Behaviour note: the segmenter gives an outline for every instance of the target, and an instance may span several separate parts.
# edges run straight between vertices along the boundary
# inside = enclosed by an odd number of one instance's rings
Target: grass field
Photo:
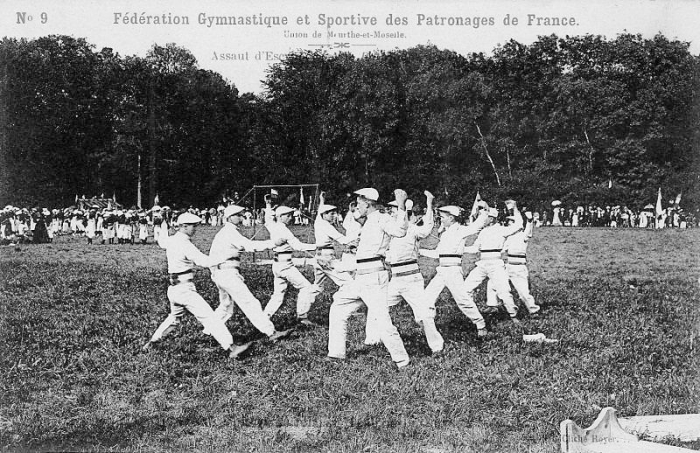
[[[558,452],[560,422],[568,418],[588,427],[603,406],[614,406],[620,416],[700,413],[700,346],[699,331],[700,230],[633,230],[538,228],[529,251],[532,290],[543,310],[541,319],[525,319],[520,331],[501,316],[486,317],[496,338],[481,343],[475,330],[445,291],[438,303],[437,325],[447,341],[447,355],[433,358],[405,303],[391,311],[413,361],[409,369],[398,372],[383,347],[363,347],[364,315],[352,317],[347,362],[326,362],[327,328],[295,331],[291,338],[274,345],[261,340],[246,360],[232,363],[189,314],[176,332],[148,353],[139,349],[167,314],[165,253],[155,245],[86,245],[84,239],[58,237],[54,244],[0,248],[0,448],[7,451],[48,450],[131,451],[418,452]],[[255,295],[265,304],[272,291],[271,268],[245,262],[242,271]],[[239,312],[227,323],[237,342],[262,337]],[[217,293],[207,270],[197,270],[195,283],[206,300],[216,305]],[[294,325],[294,290],[273,320],[279,329]],[[312,309],[311,318],[327,327],[331,292],[323,292]],[[521,334],[542,332],[561,341],[555,344],[523,343]],[[193,241],[206,251],[216,230],[202,227]],[[434,261],[421,262],[427,279],[434,275]],[[700,443],[682,444],[671,439],[669,443],[700,450]],[[477,304],[484,305],[484,291],[477,293]],[[302,269],[312,279],[311,268]]]

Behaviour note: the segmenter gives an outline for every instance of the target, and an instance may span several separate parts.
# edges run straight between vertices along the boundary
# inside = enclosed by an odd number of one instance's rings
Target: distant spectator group
[[[536,226],[606,227],[615,228],[648,228],[652,229],[671,228],[692,228],[698,226],[698,217],[683,210],[676,206],[670,206],[657,215],[653,207],[648,206],[644,209],[635,211],[625,206],[588,206],[566,207],[557,204],[551,209],[535,212],[535,220]]]
[[[173,210],[168,206],[155,206],[151,209],[125,208],[115,203],[88,204],[91,200],[82,200],[79,206],[73,206],[62,209],[35,208],[24,208],[8,205],[0,211],[0,244],[35,243],[49,243],[58,235],[75,235],[84,236],[90,244],[96,239],[103,243],[147,243],[148,237],[157,238],[161,231],[167,232],[167,228],[180,213],[189,212],[199,216],[204,224],[219,226],[224,225],[223,212],[228,203],[219,203],[217,207]],[[570,207],[556,203],[551,209],[533,210],[535,226],[634,228],[660,229],[665,228],[693,228],[699,226],[699,217],[676,206],[668,206],[659,216],[650,205],[641,210],[633,210],[625,206],[598,206],[594,205]],[[246,210],[243,226],[247,227],[264,222],[264,209]],[[311,213],[296,209],[293,215],[293,225],[308,225]]]
[[[7,205],[0,213],[0,244],[41,243],[50,243],[58,235],[71,235],[85,237],[90,245],[97,239],[103,244],[107,243],[130,244],[140,243],[145,244],[151,235],[156,240],[159,234],[166,234],[172,219],[184,211],[171,209],[167,206],[155,206],[149,210],[134,208],[128,209],[108,204],[107,206],[91,205],[80,207],[74,206],[62,209],[35,208],[23,208]],[[214,209],[198,209],[190,208],[189,212],[195,212],[202,217],[203,221],[215,226],[221,224],[222,205],[220,210]]]

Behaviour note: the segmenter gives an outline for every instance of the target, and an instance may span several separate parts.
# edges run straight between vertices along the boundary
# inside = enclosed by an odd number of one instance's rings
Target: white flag
[[[305,200],[303,191],[303,187],[300,187],[300,204],[303,205],[305,204]]]
[[[662,202],[661,190],[659,187],[656,205],[655,209],[657,217],[658,216],[659,216],[663,213]]]

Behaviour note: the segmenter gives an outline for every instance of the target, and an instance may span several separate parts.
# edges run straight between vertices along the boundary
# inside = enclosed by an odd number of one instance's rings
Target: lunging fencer
[[[210,250],[210,257],[221,263],[210,268],[212,281],[216,284],[219,294],[219,305],[213,313],[225,323],[232,317],[236,304],[256,329],[263,333],[272,341],[277,341],[289,335],[293,329],[278,331],[269,318],[263,311],[260,301],[253,295],[245,283],[244,279],[240,272],[240,255],[242,251],[261,251],[274,248],[276,244],[271,240],[251,240],[242,235],[238,229],[243,221],[245,208],[235,205],[229,205],[223,211],[223,217],[224,225],[214,237]],[[283,240],[277,244],[282,245]]]
[[[404,237],[408,226],[405,208],[406,192],[399,189],[394,191],[398,206],[396,219],[378,210],[378,192],[372,188],[365,188],[354,192],[357,196],[357,206],[360,216],[366,218],[361,230],[356,252],[356,262],[357,268],[354,280],[345,284],[334,294],[329,316],[329,332],[328,357],[332,359],[346,359],[347,324],[350,316],[364,304],[367,308],[367,322],[374,325],[380,341],[384,344],[397,367],[402,368],[409,364],[410,360],[398,331],[392,322],[388,309],[387,298],[389,275],[385,265],[385,256],[391,237]]]
[[[314,267],[314,284],[320,288],[329,280],[340,286],[353,278],[352,274],[348,272],[340,272],[335,269],[338,260],[335,255],[335,250],[334,243],[338,243],[342,245],[347,245],[356,240],[356,234],[352,237],[341,233],[332,225],[338,217],[338,211],[336,206],[325,203],[325,195],[322,191],[319,198],[319,203],[317,216],[314,222],[314,232],[316,248],[316,253]]]
[[[514,224],[505,226],[498,223],[498,210],[494,208],[488,209],[488,218],[486,226],[480,231],[473,245],[464,250],[471,253],[480,253],[475,266],[468,275],[464,282],[465,293],[468,303],[474,304],[473,295],[476,288],[487,278],[492,281],[493,287],[502,301],[512,321],[517,324],[517,308],[511,295],[507,272],[502,257],[503,248],[506,238],[516,233],[522,229],[523,223],[522,217],[514,201],[508,200],[507,205],[508,209],[513,209],[514,215]]]
[[[145,351],[172,331],[185,311],[192,313],[223,349],[229,351],[231,358],[237,358],[251,346],[251,342],[240,345],[234,345],[232,337],[223,321],[217,316],[209,305],[198,293],[193,281],[193,269],[195,265],[203,267],[211,267],[217,265],[221,262],[202,253],[191,241],[191,237],[195,234],[197,225],[203,220],[198,216],[188,213],[183,213],[177,218],[178,232],[171,236],[159,236],[158,245],[166,250],[170,285],[167,291],[167,295],[170,303],[170,313],[153,334],[150,340],[142,347]]]
[[[412,200],[406,200],[406,210],[409,222],[406,235],[402,237],[392,237],[387,252],[387,259],[391,272],[391,278],[388,285],[388,294],[387,298],[389,307],[399,304],[403,298],[412,309],[416,322],[422,327],[429,346],[433,354],[438,354],[443,351],[444,341],[435,324],[435,307],[427,302],[424,289],[425,283],[418,265],[419,249],[419,242],[430,235],[434,227],[433,210],[434,195],[425,190],[426,202],[425,215],[421,216],[415,211]],[[392,215],[398,215],[398,201],[394,200],[389,204]],[[422,218],[422,225],[417,224]]]
[[[435,275],[425,288],[425,296],[430,308],[434,311],[438,297],[445,287],[450,291],[459,309],[476,325],[478,337],[484,337],[488,334],[485,321],[474,302],[467,296],[464,286],[464,275],[462,265],[462,259],[465,249],[465,241],[470,236],[479,233],[486,223],[487,214],[483,208],[478,218],[468,225],[462,225],[459,221],[463,212],[462,208],[454,205],[450,205],[437,208],[441,218],[441,226],[443,230],[439,238],[439,242],[435,250],[420,249],[421,253],[439,260]]]
[[[536,315],[540,310],[540,306],[536,304],[534,297],[531,294],[529,286],[529,274],[527,266],[527,250],[529,242],[533,235],[534,224],[532,212],[525,212],[526,221],[524,230],[518,232],[508,237],[506,240],[503,248],[507,255],[506,262],[506,268],[510,282],[525,305],[531,315]],[[483,313],[494,313],[498,311],[499,304],[496,290],[491,279],[487,283],[487,306]],[[508,217],[508,222],[515,222],[514,218]]]
[[[274,257],[272,268],[274,279],[274,286],[273,293],[268,303],[265,307],[264,312],[270,318],[274,315],[283,303],[288,284],[292,284],[298,291],[296,311],[298,321],[303,325],[316,326],[308,317],[311,306],[320,291],[318,287],[309,282],[294,265],[292,259],[294,250],[311,252],[316,250],[315,244],[306,244],[297,239],[287,227],[291,222],[294,209],[284,206],[280,206],[275,209],[276,221],[270,215],[266,216],[265,224],[273,241],[282,244],[274,248]]]

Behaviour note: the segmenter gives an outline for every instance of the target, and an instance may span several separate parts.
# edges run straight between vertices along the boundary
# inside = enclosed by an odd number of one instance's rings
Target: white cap
[[[246,208],[236,205],[229,205],[223,210],[223,214],[224,218],[227,218],[233,215],[238,214],[244,211],[245,209]]]
[[[293,213],[295,209],[285,206],[280,206],[276,208],[275,213],[275,214],[278,218],[286,214]]]
[[[454,216],[454,217],[458,217],[462,212],[463,211],[461,207],[453,205],[447,205],[449,206],[444,206],[437,209],[440,211],[445,212]]]
[[[379,195],[377,190],[373,188],[364,188],[358,190],[354,192],[354,194],[362,196],[367,199],[370,200],[374,201],[378,201]]]
[[[323,214],[337,209],[337,207],[333,205],[327,204],[323,204],[318,207],[318,212],[319,214]]]
[[[190,213],[186,212],[182,214],[177,218],[177,225],[192,224],[197,224],[201,223],[202,219],[198,216]]]
[[[498,217],[498,209],[494,208],[489,208],[488,212],[488,216],[491,217]]]

